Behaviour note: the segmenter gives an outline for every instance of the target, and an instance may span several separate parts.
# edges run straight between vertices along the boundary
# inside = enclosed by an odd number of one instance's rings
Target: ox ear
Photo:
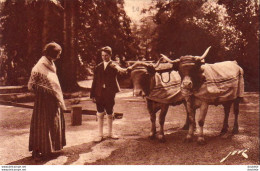
[[[149,65],[148,67],[147,65],[147,70],[148,74],[154,75],[156,72],[155,67],[153,65]]]
[[[199,70],[200,74],[200,81],[205,82],[206,81],[206,77],[204,71],[205,71],[204,66],[201,66]]]

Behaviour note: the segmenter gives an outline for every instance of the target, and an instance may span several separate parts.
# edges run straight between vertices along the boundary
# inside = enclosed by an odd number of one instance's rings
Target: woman
[[[44,54],[34,67],[33,67],[28,85],[28,89],[35,93],[35,100],[33,112],[31,121],[29,141],[29,151],[32,151],[32,157],[38,160],[48,157],[53,151],[60,150],[66,145],[65,132],[65,122],[63,112],[66,109],[60,84],[56,73],[56,69],[54,61],[60,58],[60,55],[62,50],[61,46],[54,42],[51,42],[45,46],[43,53]]]

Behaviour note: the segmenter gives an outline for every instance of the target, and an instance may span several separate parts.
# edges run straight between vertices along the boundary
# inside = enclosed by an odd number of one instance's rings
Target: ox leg
[[[195,116],[195,109],[193,107],[192,103],[191,98],[190,98],[186,100],[187,104],[187,109],[189,120],[189,128],[188,133],[185,140],[187,142],[191,142],[194,134],[194,130]]]
[[[187,108],[187,104],[185,102],[184,104],[186,112],[186,120],[184,126],[181,128],[184,130],[188,130],[189,128],[189,116]]]
[[[150,113],[151,127],[151,129],[149,138],[151,139],[155,139],[156,137],[156,113]]]
[[[197,142],[200,144],[205,144],[205,141],[203,133],[203,128],[205,121],[206,116],[208,109],[208,104],[206,102],[202,102],[201,106],[200,107],[200,113],[198,122],[199,126],[198,138]]]
[[[156,137],[156,113],[159,109],[157,107],[156,103],[151,101],[147,101],[147,105],[150,116],[151,125],[151,129],[149,137],[151,139],[155,139]]]
[[[188,130],[189,128],[189,119],[188,114],[187,114],[185,123],[183,127],[181,128],[184,130]]]
[[[234,102],[234,116],[235,114],[234,126],[232,132],[233,134],[237,134],[239,132],[238,129],[239,125],[238,127],[238,122],[239,108],[239,99],[236,99]]]
[[[188,130],[189,128],[189,123],[190,123],[189,119],[189,115],[186,103],[183,105],[185,106],[186,114],[186,120],[184,126],[181,128],[184,130]],[[193,126],[195,132],[196,129],[196,122],[194,121]],[[196,112],[194,109],[195,114],[194,112],[194,119],[195,121],[196,116],[195,118],[196,114]]]
[[[165,117],[167,113],[169,106],[170,105],[162,105],[161,110],[159,117],[160,130],[159,133],[158,138],[160,142],[165,142],[164,129]]]
[[[224,108],[224,111],[225,115],[224,116],[223,127],[220,134],[222,135],[228,132],[228,126],[229,128],[228,121],[229,116],[231,105],[231,103],[227,102],[229,103],[223,104]]]

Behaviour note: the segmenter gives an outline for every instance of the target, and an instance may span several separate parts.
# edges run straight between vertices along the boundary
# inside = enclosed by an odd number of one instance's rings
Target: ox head
[[[167,56],[162,55],[165,60],[171,63],[173,63],[178,64],[179,68],[178,69],[182,80],[181,87],[182,92],[184,96],[189,95],[193,92],[191,91],[198,89],[201,85],[205,79],[204,75],[203,74],[204,71],[201,65],[204,64],[204,59],[207,55],[209,50],[211,47],[209,47],[204,53],[202,56],[194,56],[188,55],[180,57],[181,58],[173,61],[166,57]]]
[[[131,79],[133,83],[133,92],[134,96],[143,96],[143,95],[147,96],[149,95],[152,81],[152,77],[153,77],[155,73],[155,68],[159,65],[161,58],[155,65],[153,64],[149,64],[144,62],[138,61],[128,68],[132,69],[131,70]]]

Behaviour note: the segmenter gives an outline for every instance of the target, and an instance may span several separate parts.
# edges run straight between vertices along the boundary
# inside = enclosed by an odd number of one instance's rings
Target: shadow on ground
[[[79,155],[82,154],[86,153],[91,152],[91,148],[96,145],[94,142],[89,142],[91,143],[84,143],[80,145],[72,146],[68,148],[64,148],[62,151],[54,153],[49,157],[48,158],[41,161],[36,161],[31,157],[26,157],[22,159],[6,164],[9,165],[43,165],[52,160],[56,159],[61,156],[63,156],[67,157],[67,161],[63,164],[65,165],[69,165],[79,159]]]

